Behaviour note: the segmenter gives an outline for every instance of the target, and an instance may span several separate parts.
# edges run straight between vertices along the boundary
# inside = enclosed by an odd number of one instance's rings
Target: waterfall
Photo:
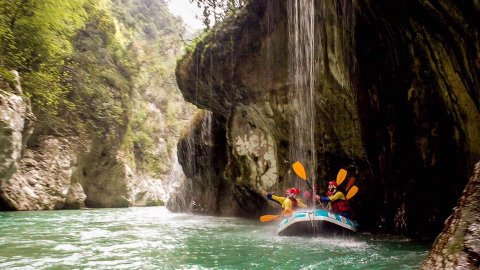
[[[182,168],[178,161],[177,151],[177,147],[175,147],[171,154],[172,168],[169,175],[167,179],[166,187],[164,189],[166,192],[162,200],[167,201],[172,193],[176,191],[181,186],[181,182],[185,180],[187,178],[186,177]]]
[[[213,113],[210,111],[205,111],[201,124],[200,131],[199,142],[196,143],[200,145],[200,153],[196,152],[201,158],[195,157],[196,162],[201,162],[200,167],[202,168],[198,168],[197,171],[192,172],[193,175],[198,177],[200,183],[204,186],[209,187],[213,186],[212,184],[214,172],[214,169],[212,165],[214,140],[212,134],[212,117]]]
[[[343,160],[337,160],[325,154],[335,153],[343,158],[351,156],[354,149],[362,147],[351,143],[361,140],[353,140],[336,124],[335,120],[346,115],[352,115],[358,118],[358,112],[354,111],[356,99],[353,82],[353,75],[356,67],[354,36],[355,19],[354,6],[354,1],[342,0],[321,1],[311,0],[288,0],[287,8],[288,20],[288,39],[289,61],[288,65],[290,87],[289,92],[289,101],[292,114],[291,118],[289,159],[292,163],[299,160],[305,166],[310,183],[317,183],[320,176],[328,178],[332,177],[330,169],[338,170],[334,166],[344,166]],[[327,123],[320,120],[320,114],[323,119],[328,119]],[[322,167],[322,173],[316,170]]]
[[[210,147],[213,146],[212,129],[212,117],[213,113],[210,111],[205,111],[205,114],[202,121],[200,135],[202,141],[202,145],[206,145]]]
[[[173,168],[169,178],[168,190],[170,197],[167,206],[170,210],[175,211],[203,212],[208,208],[202,197],[204,187],[210,186],[211,179],[209,172],[212,168],[211,164],[213,140],[212,133],[212,112],[208,111],[200,111],[192,120],[192,124],[188,126],[188,133],[179,143],[177,147],[178,153],[175,150],[175,157],[172,158],[173,164]],[[182,159],[183,168],[179,163],[178,157]]]
[[[312,183],[315,183],[316,175],[315,171],[317,162],[317,158],[315,152],[316,147],[315,142],[315,117],[316,113],[315,98],[316,86],[315,77],[318,71],[318,61],[316,61],[315,48],[315,29],[315,0],[289,0],[288,5],[288,30],[289,38],[288,42],[289,48],[289,78],[290,82],[289,99],[292,110],[293,120],[290,133],[290,162],[299,161],[306,167],[308,180]]]

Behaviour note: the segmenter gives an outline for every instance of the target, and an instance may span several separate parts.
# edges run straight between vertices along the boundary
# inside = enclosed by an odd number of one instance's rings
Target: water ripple
[[[362,235],[352,238],[329,238],[279,237],[275,235],[275,224],[263,224],[255,221],[232,218],[224,218],[171,213],[163,207],[152,208],[100,209],[77,211],[13,212],[0,212],[0,269],[253,269],[331,269],[332,264],[338,269],[367,269],[380,268],[416,269],[427,253],[427,247],[416,244],[404,239],[395,239],[387,237],[376,238],[369,235]]]

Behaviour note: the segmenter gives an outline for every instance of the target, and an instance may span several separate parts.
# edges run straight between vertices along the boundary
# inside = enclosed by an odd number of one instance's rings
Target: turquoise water
[[[275,224],[242,219],[173,214],[163,207],[142,208],[28,212],[0,212],[0,269],[416,269],[427,254],[428,247],[405,240],[361,235],[348,239],[281,237],[275,236]]]

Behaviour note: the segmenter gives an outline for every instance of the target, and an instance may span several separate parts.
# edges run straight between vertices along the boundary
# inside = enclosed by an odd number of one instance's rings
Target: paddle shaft
[[[312,195],[314,193],[313,188],[307,179],[305,179],[306,182],[312,191]]]

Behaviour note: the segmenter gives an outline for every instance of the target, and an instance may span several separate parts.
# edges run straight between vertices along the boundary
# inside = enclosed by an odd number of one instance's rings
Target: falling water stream
[[[291,84],[290,95],[290,101],[294,119],[290,134],[290,141],[292,145],[290,148],[290,160],[295,161],[301,161],[307,168],[310,181],[315,184],[315,169],[317,164],[315,138],[315,116],[316,112],[315,99],[316,86],[315,79],[317,71],[315,49],[315,29],[315,11],[314,4],[315,0],[288,0],[288,7],[289,61],[289,76]]]
[[[169,199],[167,205],[171,209],[178,211],[188,211],[195,209],[203,213],[208,207],[199,203],[198,198],[202,196],[198,189],[200,186],[205,187],[211,187],[213,181],[207,172],[212,168],[212,148],[214,144],[212,133],[212,129],[213,113],[205,110],[196,115],[195,121],[200,121],[198,130],[191,130],[184,138],[181,147],[177,149],[178,153],[183,159],[182,165],[179,164],[178,157],[172,158],[173,166],[167,185],[167,189],[170,193]]]
[[[204,117],[202,121],[201,128],[201,138],[203,143],[209,146],[212,146],[213,144],[212,131],[212,117],[213,113],[210,111],[205,111],[205,113]]]
[[[199,134],[193,131],[189,133],[185,139],[185,147],[182,148],[184,152],[181,154],[187,159],[184,164],[186,170],[190,172],[194,175],[198,174],[199,168],[197,168],[197,158],[204,155],[208,156],[209,154],[210,148],[213,144],[212,134],[212,112],[208,111],[204,111],[202,115]]]
[[[177,147],[174,147],[174,149],[172,152],[171,158],[172,164],[172,171],[171,169],[166,185],[166,189],[165,187],[166,192],[163,198],[164,202],[167,202],[169,198],[169,195],[180,187],[182,181],[185,181],[186,177],[183,170],[182,166],[179,164],[177,152]]]
[[[361,149],[362,145],[355,145],[360,140],[354,132],[347,133],[335,124],[338,118],[351,117],[351,123],[353,131],[357,129],[355,105],[356,100],[353,82],[356,64],[354,38],[355,16],[352,2],[343,0],[330,2],[310,0],[288,0],[287,10],[288,16],[289,82],[290,80],[289,99],[293,121],[290,130],[290,147],[289,158],[290,162],[299,161],[306,167],[307,177],[311,183],[317,183],[321,180],[327,180],[320,177],[330,177],[327,173],[332,165],[326,154],[335,151],[336,155],[354,159],[355,149]],[[303,181],[297,182],[293,185],[302,185],[307,188]],[[344,166],[349,164],[335,164]],[[331,140],[332,135],[336,141]]]

